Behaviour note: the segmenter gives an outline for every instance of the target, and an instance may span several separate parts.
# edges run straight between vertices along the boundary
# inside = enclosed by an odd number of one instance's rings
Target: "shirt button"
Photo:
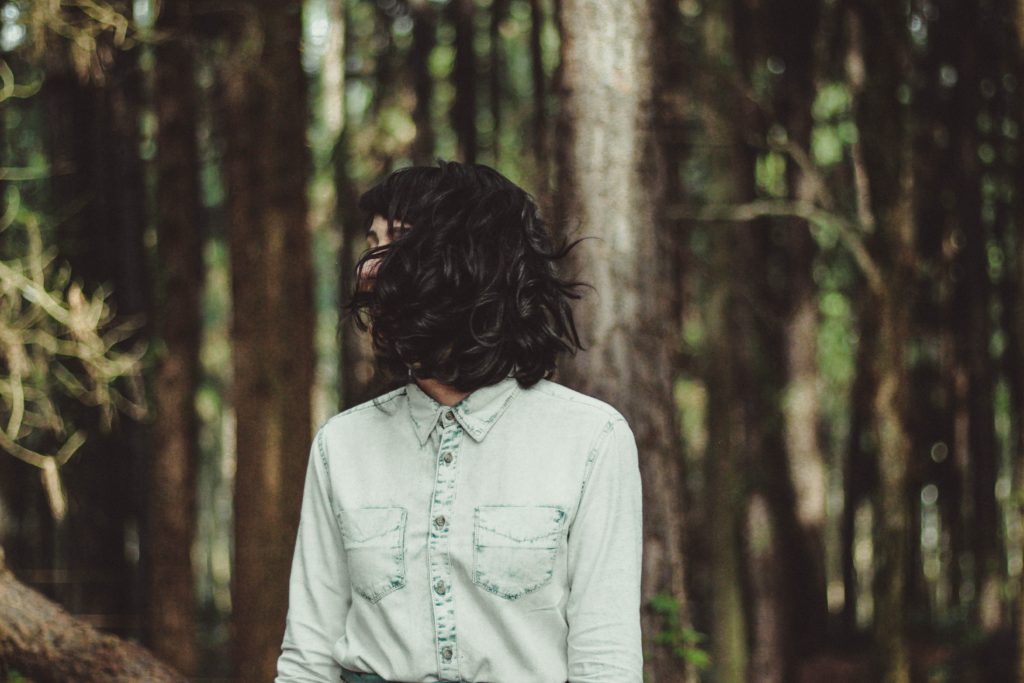
[[[449,410],[445,412],[445,419],[450,422],[454,419],[454,416],[453,411]]]
[[[439,580],[435,585],[435,589],[437,593],[441,595],[445,594],[446,590],[445,584],[443,580]]]
[[[434,519],[435,525],[439,528],[443,528],[445,524],[445,519],[444,515],[439,515]]]
[[[452,657],[452,649],[449,645],[442,648],[442,655],[445,660],[450,660]]]
[[[450,464],[452,461],[453,457],[451,452],[447,452],[443,455],[443,459],[446,464]]]

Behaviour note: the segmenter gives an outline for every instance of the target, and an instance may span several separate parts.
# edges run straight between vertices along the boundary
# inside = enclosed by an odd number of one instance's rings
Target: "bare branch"
[[[711,221],[745,222],[764,217],[790,217],[799,218],[811,223],[836,229],[840,239],[852,255],[874,291],[883,286],[884,281],[876,263],[871,257],[860,236],[862,231],[860,226],[837,213],[826,210],[810,202],[771,199],[753,201],[740,204],[710,205],[696,210],[682,205],[668,208],[666,218]]]

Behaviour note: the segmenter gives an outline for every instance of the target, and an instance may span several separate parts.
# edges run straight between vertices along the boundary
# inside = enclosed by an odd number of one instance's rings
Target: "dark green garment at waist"
[[[342,667],[342,681],[345,683],[392,683],[376,674],[372,673],[359,672]]]
[[[400,683],[389,681],[373,673],[368,673],[355,671],[342,667],[342,681],[345,683]],[[448,683],[459,683],[457,682],[445,682]]]
[[[374,673],[360,672],[341,667],[342,673],[342,681],[345,683],[402,683],[395,681],[389,681]],[[450,682],[457,683],[459,682]]]

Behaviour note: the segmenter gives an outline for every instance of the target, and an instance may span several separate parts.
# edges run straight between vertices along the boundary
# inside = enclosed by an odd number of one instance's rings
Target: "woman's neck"
[[[433,378],[414,378],[418,385],[423,391],[440,403],[447,406],[454,406],[461,400],[471,392],[460,391],[449,385],[443,383]]]

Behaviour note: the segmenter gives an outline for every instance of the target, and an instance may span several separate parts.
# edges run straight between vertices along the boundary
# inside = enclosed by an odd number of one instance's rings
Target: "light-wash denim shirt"
[[[379,674],[388,681],[415,682],[454,681],[504,683],[642,683],[640,596],[642,541],[642,497],[636,442],[626,419],[609,404],[546,379],[524,390],[512,376],[476,390],[452,408],[437,402],[413,382],[333,416],[316,432],[310,453],[290,580],[290,596],[276,683],[341,681],[341,668]]]

